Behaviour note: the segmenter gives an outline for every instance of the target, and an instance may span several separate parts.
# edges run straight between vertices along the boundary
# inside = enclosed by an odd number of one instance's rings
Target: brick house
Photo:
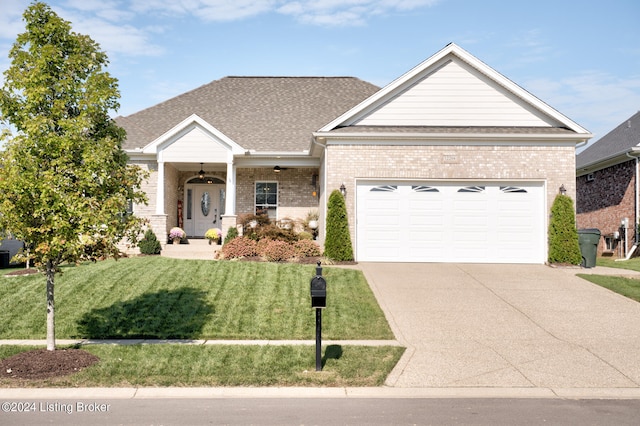
[[[638,179],[638,157],[640,153],[640,113],[639,111],[579,154],[576,160],[577,215],[576,220],[579,228],[598,228],[602,235],[598,249],[599,254],[627,257],[637,239],[639,190]]]
[[[547,229],[549,208],[561,185],[575,198],[575,147],[592,137],[585,129],[452,43],[382,89],[352,77],[226,77],[116,121],[128,131],[124,147],[132,162],[151,171],[145,187],[150,202],[148,206],[134,206],[134,213],[147,217],[161,241],[171,227],[181,225],[190,237],[201,237],[207,228],[217,226],[225,232],[244,213],[266,212],[274,220],[303,218],[311,210],[320,215],[319,243],[323,243],[325,210],[330,192],[344,188],[352,241],[357,261],[545,263],[547,256]]]

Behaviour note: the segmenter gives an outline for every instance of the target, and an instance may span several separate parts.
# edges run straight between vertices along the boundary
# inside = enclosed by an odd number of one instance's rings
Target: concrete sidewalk
[[[428,264],[400,264],[362,263],[361,267],[386,315],[398,340],[408,348],[405,354],[388,379],[386,385],[398,388],[441,389],[550,390],[557,395],[587,395],[598,397],[612,395],[640,397],[640,304],[576,277],[576,273],[627,275],[640,276],[634,272],[605,268],[583,269],[557,269],[542,265]]]

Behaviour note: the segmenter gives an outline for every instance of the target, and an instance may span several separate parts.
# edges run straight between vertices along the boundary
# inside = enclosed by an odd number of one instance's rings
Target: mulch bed
[[[44,349],[38,349],[20,353],[5,359],[0,360],[0,377],[4,378],[21,379],[44,379],[63,376],[78,372],[82,369],[95,364],[100,361],[98,357],[86,351],[79,349],[62,349],[51,351]]]
[[[26,269],[22,269],[18,270],[5,274],[5,276],[22,276],[36,274],[39,272],[38,270],[33,268],[28,268],[30,269],[24,268]]]

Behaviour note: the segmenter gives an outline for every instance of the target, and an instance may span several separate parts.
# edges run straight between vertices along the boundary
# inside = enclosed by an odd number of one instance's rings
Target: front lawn
[[[63,268],[63,273],[56,276],[56,338],[166,338],[191,339],[315,339],[315,311],[310,307],[309,284],[315,273],[315,265],[306,265],[229,261],[186,260],[149,256],[106,261]],[[394,339],[384,316],[360,271],[335,267],[324,267],[323,274],[327,281],[327,307],[323,313],[323,339]],[[45,279],[43,275],[4,277],[0,281],[0,325],[0,339],[42,339],[46,338]]]
[[[73,338],[278,339],[311,340],[315,339],[315,310],[310,307],[309,284],[315,273],[315,265],[302,265],[253,262],[181,260],[158,257],[136,257],[67,267],[56,278],[56,330],[58,339]],[[315,346],[145,344],[141,345],[86,345],[81,348],[100,357],[100,362],[75,374],[47,379],[18,380],[0,376],[0,387],[236,386],[380,386],[405,350],[400,347],[323,346],[323,371],[319,375],[315,370]],[[360,271],[335,267],[326,267],[322,270],[328,286],[327,308],[323,310],[322,339],[340,340],[359,339],[394,339],[384,316]],[[0,339],[45,339],[45,279],[43,275],[0,278],[1,322]],[[22,346],[0,346],[0,360],[32,348]]]

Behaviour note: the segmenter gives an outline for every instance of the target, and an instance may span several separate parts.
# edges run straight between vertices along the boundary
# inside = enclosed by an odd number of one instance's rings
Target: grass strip
[[[633,300],[640,302],[640,280],[632,278],[611,276],[580,274],[579,274],[577,276],[622,295]]]
[[[332,345],[323,347],[323,371],[315,372],[315,346],[260,346],[226,345],[220,346],[163,344],[159,345],[91,345],[81,347],[101,358],[99,363],[72,375],[42,380],[23,380],[0,378],[0,387],[177,387],[288,386],[365,387],[381,385],[403,354],[404,348],[391,346],[377,347]],[[0,359],[34,348],[22,346],[0,346]]]

